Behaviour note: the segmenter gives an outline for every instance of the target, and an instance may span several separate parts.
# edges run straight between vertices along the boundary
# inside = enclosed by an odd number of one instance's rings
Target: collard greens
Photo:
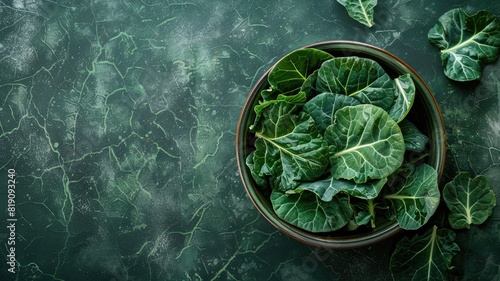
[[[325,142],[314,125],[314,121],[309,115],[302,113],[297,116],[285,111],[280,103],[267,107],[268,111],[264,115],[265,119],[262,125],[258,127],[255,134],[257,137],[255,144],[256,149],[254,153],[254,168],[256,173],[260,176],[267,174],[271,175],[274,179],[273,186],[282,190],[286,190],[294,188],[298,185],[299,181],[306,181],[315,179],[322,175],[326,168],[328,163],[327,152],[327,147]]]
[[[465,13],[460,7],[447,12],[440,17],[437,24],[428,32],[428,39],[430,43],[440,49],[440,53],[445,75],[451,79],[458,81],[470,81],[479,79],[485,64],[493,63],[498,59],[500,43],[500,19],[493,14],[487,11],[480,11],[470,16]]]
[[[294,93],[299,90],[311,73],[319,67],[322,62],[332,58],[332,55],[323,51],[311,48],[300,49],[291,53],[282,59],[274,66],[273,71],[269,73],[268,80],[272,88],[277,90],[281,93],[287,94]]]
[[[335,115],[335,122],[326,129],[325,138],[329,145],[330,153],[331,173],[336,178],[352,179],[357,183],[363,183],[370,179],[381,179],[386,177],[393,173],[402,163],[405,150],[405,146],[403,136],[400,129],[395,121],[381,108],[368,104],[353,106],[347,106],[337,111]]]
[[[334,58],[325,62],[320,68],[318,73],[316,90],[320,92],[328,92],[337,93],[353,97],[362,103],[368,103],[389,110],[392,106],[394,102],[394,86],[390,77],[378,63],[370,59],[355,57],[342,57],[338,58]]]
[[[350,105],[357,105],[361,103],[357,99],[341,94],[336,94],[329,92],[325,92],[316,96],[307,102],[304,106],[304,110],[311,115],[321,133],[324,134],[326,128],[332,124],[334,120],[335,114],[337,110]]]
[[[397,123],[403,120],[409,112],[413,104],[415,96],[415,87],[414,83],[409,74],[407,74],[399,77],[394,80],[396,92],[396,97],[395,102],[389,110],[389,114]]]
[[[454,242],[456,234],[452,231],[447,229],[438,229],[435,225],[421,236],[417,235],[410,240],[406,236],[397,244],[395,252],[391,255],[390,267],[394,280],[450,280],[451,259],[456,255],[459,250],[458,245]]]
[[[377,0],[336,0],[345,7],[350,17],[363,24],[369,27],[373,26],[374,24],[373,18],[374,14],[374,8],[377,4]]]
[[[358,184],[352,181],[347,180],[337,179],[331,176],[329,178],[312,182],[305,182],[301,184],[295,189],[287,191],[287,194],[299,193],[306,190],[315,193],[321,200],[326,202],[331,201],[334,196],[340,192],[343,192],[355,197],[365,199],[372,199],[378,196],[379,193],[387,181],[387,178]]]
[[[279,217],[291,224],[311,232],[330,232],[341,228],[346,225],[353,213],[349,205],[349,198],[344,193],[334,197],[331,201],[325,202],[321,200],[313,193],[308,191],[304,191],[300,193],[291,195],[287,195],[282,192],[274,189],[271,195],[271,200],[274,210]]]
[[[255,118],[249,129],[255,136],[254,149],[249,155],[246,162],[257,185],[271,189],[270,201],[277,216],[290,224],[311,232],[329,232],[341,229],[354,230],[365,224],[376,228],[375,213],[379,210],[388,211],[389,202],[394,202],[393,214],[376,216],[381,219],[385,217],[396,218],[403,228],[415,229],[427,222],[435,209],[439,195],[436,172],[428,165],[416,167],[416,172],[408,177],[407,171],[415,170],[414,163],[405,158],[407,145],[413,139],[418,139],[421,145],[417,147],[410,146],[419,157],[425,157],[422,151],[427,141],[414,125],[404,134],[399,124],[408,124],[406,118],[412,106],[416,91],[412,78],[408,73],[397,77],[390,77],[376,61],[359,57],[334,57],[323,51],[311,49],[301,49],[286,56],[275,65],[268,75],[269,88],[262,90],[260,99],[254,108]],[[397,194],[383,196],[383,189],[399,189]],[[402,186],[394,185],[401,176],[406,184]]]
[[[407,151],[422,152],[424,151],[425,147],[429,140],[427,136],[420,132],[420,130],[411,122],[407,120],[403,120],[399,123],[405,142],[405,146]]]
[[[435,169],[425,163],[416,168],[415,172],[408,177],[398,188],[397,192],[385,195],[384,198],[389,200],[392,202],[395,213],[400,226],[405,229],[417,229],[424,225],[435,212],[440,202],[440,193],[438,188],[437,173]]]
[[[451,226],[455,229],[470,228],[470,224],[482,224],[492,213],[492,211],[496,204],[496,198],[494,192],[490,188],[489,182],[486,177],[482,176],[471,178],[469,174],[465,172],[461,172],[452,181],[446,184],[443,190],[443,198],[446,204],[451,211],[448,217]]]

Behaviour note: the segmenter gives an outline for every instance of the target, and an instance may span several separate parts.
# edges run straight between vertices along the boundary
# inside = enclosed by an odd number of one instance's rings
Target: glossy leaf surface
[[[323,64],[319,70],[316,87],[318,92],[329,92],[347,95],[355,98],[365,104],[372,104],[380,107],[388,111],[392,106],[394,102],[394,86],[392,80],[382,67],[375,61],[370,59],[357,57],[340,57],[329,60]]]
[[[360,104],[360,102],[356,99],[345,95],[326,92],[321,94],[320,94],[308,101],[304,106],[304,110],[311,115],[321,133],[325,134],[324,133],[327,127],[332,124],[334,119],[334,115],[337,110],[347,106]]]
[[[380,108],[372,105],[364,104],[353,106],[347,106],[337,111],[335,115],[335,122],[326,129],[325,135],[325,139],[330,146],[330,154],[331,172],[334,178],[352,179],[358,183],[363,183],[371,179],[381,179],[386,177],[395,171],[402,163],[405,150],[405,146],[402,134],[400,129],[396,122],[391,118],[387,112]]]
[[[260,186],[265,187],[267,182],[266,182],[265,178],[264,178],[260,176],[255,172],[254,165],[254,151],[253,151],[247,156],[246,160],[246,164],[249,169],[251,173],[251,175],[257,185]]]
[[[312,73],[325,61],[332,58],[333,56],[321,50],[310,48],[305,48],[294,51],[283,58],[273,67],[268,76],[268,81],[273,89],[276,89],[283,94],[289,95],[290,94],[296,94],[300,89],[310,74]]]
[[[282,114],[290,114],[295,112],[302,108],[305,103],[307,99],[305,92],[300,92],[294,95],[288,95],[278,94],[276,98],[271,100],[265,100],[258,104],[254,108],[255,116],[254,123],[250,126],[250,130],[254,130],[256,125],[260,122],[263,112],[266,108],[272,105],[276,105],[276,106],[280,107]]]
[[[404,119],[409,112],[413,104],[415,98],[416,90],[414,82],[409,74],[406,74],[394,79],[394,87],[396,95],[395,101],[393,105],[389,111],[390,116],[398,123]]]
[[[429,138],[420,131],[412,122],[405,119],[400,122],[399,125],[403,135],[405,143],[406,150],[409,151],[419,152],[423,152],[429,140]]]
[[[433,280],[437,281],[446,280],[450,280],[451,259],[457,254],[460,249],[454,241],[456,235],[452,230],[446,229],[438,229],[435,225],[422,235],[417,235],[411,239],[404,237],[397,243],[396,248],[391,257],[390,264],[391,272],[395,280],[426,280],[428,281]]]
[[[431,44],[439,48],[445,75],[451,79],[458,81],[469,81],[479,79],[485,64],[494,62],[498,59],[500,43],[500,19],[493,14],[487,11],[480,11],[470,16],[463,11],[460,7],[447,12],[440,17],[437,24],[428,32],[428,39]]]
[[[303,92],[307,95],[308,99],[309,99],[317,95],[316,86],[317,81],[317,77],[319,70],[317,69],[309,75],[304,82],[300,88],[300,92]]]
[[[489,182],[487,178],[483,176],[478,176],[472,179],[468,173],[462,172],[457,175],[452,181],[446,184],[443,190],[443,198],[450,211],[448,218],[451,226],[456,229],[469,228],[471,224],[482,224],[492,213],[492,211],[496,204],[496,200],[495,193],[491,190]]]
[[[262,177],[267,174],[273,176],[274,180],[274,186],[282,190],[292,189],[296,187],[298,181],[315,179],[323,173],[329,163],[327,157],[328,149],[325,142],[315,126],[314,121],[308,114],[303,113],[297,116],[287,111],[287,104],[273,104],[263,111],[263,120],[256,128],[256,135],[254,159],[254,169],[258,176]]]
[[[275,213],[283,220],[295,226],[311,232],[328,232],[340,229],[346,224],[353,214],[349,204],[349,199],[347,195],[343,194],[339,194],[333,198],[328,202],[323,201],[312,192],[306,191],[296,194],[288,195],[281,191],[273,190],[271,196],[271,200]]]
[[[398,189],[398,191],[392,194],[385,195],[384,198],[391,201],[396,218],[401,228],[409,230],[417,229],[424,225],[436,211],[440,201],[440,192],[438,186],[438,179],[436,170],[427,164],[420,164],[415,170]]]
[[[313,182],[306,182],[299,185],[296,189],[287,191],[287,194],[299,193],[305,191],[313,192],[323,201],[331,201],[334,196],[340,192],[343,192],[355,197],[363,199],[371,199],[377,197],[385,183],[387,182],[387,178],[365,183],[358,184],[352,181],[346,180],[338,180],[331,177],[330,178]]]

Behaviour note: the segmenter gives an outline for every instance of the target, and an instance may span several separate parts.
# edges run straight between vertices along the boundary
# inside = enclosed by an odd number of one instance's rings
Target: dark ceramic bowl
[[[259,212],[274,226],[282,232],[299,241],[313,246],[339,249],[352,248],[370,245],[388,238],[401,230],[396,221],[388,221],[364,232],[356,232],[350,233],[342,232],[320,233],[312,233],[293,226],[280,219],[274,212],[268,195],[264,194],[254,181],[245,163],[246,156],[253,150],[252,133],[247,130],[254,117],[253,107],[259,100],[261,90],[269,87],[267,78],[270,68],[258,81],[252,89],[243,107],[238,124],[236,140],[237,163],[242,181],[248,195]],[[403,74],[409,73],[413,79],[417,91],[415,101],[410,113],[407,117],[425,134],[429,137],[429,155],[426,159],[426,163],[434,167],[437,171],[440,179],[443,170],[446,150],[444,125],[441,113],[433,94],[430,89],[422,79],[410,66],[394,55],[382,49],[363,43],[347,41],[327,41],[306,46],[303,48],[316,48],[327,52],[336,57],[349,56],[355,56],[369,58],[378,62],[386,71],[393,78]]]

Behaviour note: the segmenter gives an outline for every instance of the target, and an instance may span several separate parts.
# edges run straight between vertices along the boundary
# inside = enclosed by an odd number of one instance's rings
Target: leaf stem
[[[377,204],[374,204],[374,199],[368,199],[368,210],[371,218],[370,219],[371,227],[374,228],[376,227],[375,220],[375,208]]]

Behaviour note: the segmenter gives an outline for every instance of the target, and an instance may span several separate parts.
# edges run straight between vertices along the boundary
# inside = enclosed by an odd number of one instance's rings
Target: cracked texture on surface
[[[253,83],[281,56],[301,46],[325,40],[358,40],[386,49],[403,59],[422,75],[434,92],[443,112],[448,136],[448,157],[444,183],[460,171],[487,175],[497,196],[500,192],[500,67],[498,62],[486,68],[480,83],[464,85],[448,81],[442,73],[438,55],[426,40],[427,32],[441,14],[458,5],[470,12],[485,8],[500,16],[500,4],[487,1],[451,1],[444,3],[392,0],[379,4],[375,12],[375,26],[369,29],[351,20],[334,1],[194,1],[66,1],[0,0],[0,177],[5,178],[8,169],[15,168],[17,176],[16,280],[323,280],[327,278],[347,280],[386,280],[390,276],[388,262],[395,240],[356,250],[334,251],[312,248],[290,239],[275,230],[257,212],[246,195],[238,175],[234,150],[235,131],[240,110]],[[471,280],[497,278],[500,271],[499,240],[500,212],[497,207],[486,224],[458,234],[461,250],[456,259],[461,269],[460,275]],[[6,180],[1,180],[1,204],[5,204]],[[7,234],[5,228],[0,234],[2,245]],[[0,278],[11,275],[2,268]],[[7,256],[6,247],[1,247],[1,256]]]

